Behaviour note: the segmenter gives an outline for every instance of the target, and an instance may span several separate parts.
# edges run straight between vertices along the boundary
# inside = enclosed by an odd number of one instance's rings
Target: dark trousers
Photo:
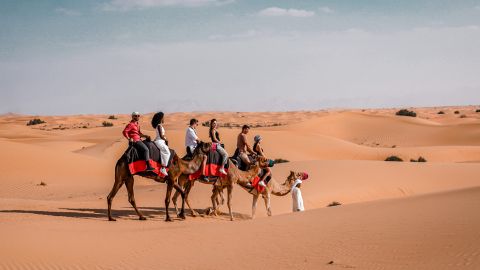
[[[187,152],[186,156],[190,158],[193,158],[193,152],[192,152],[190,147],[187,146],[186,149],[186,154]]]
[[[144,155],[146,161],[150,160],[149,150],[147,146],[143,143],[143,141],[139,140],[141,141],[134,142],[135,146],[137,146],[137,149],[141,148]]]

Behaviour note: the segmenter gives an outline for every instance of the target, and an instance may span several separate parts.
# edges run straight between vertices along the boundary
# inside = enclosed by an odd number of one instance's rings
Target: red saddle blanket
[[[198,179],[202,175],[209,177],[219,177],[224,176],[223,174],[219,172],[220,169],[222,165],[222,156],[217,152],[216,148],[216,144],[212,144],[212,148],[209,152],[207,156],[207,160],[206,165],[203,172],[200,168],[197,172],[189,175],[189,180],[193,180]],[[228,171],[228,161],[224,169],[227,173]]]
[[[129,169],[131,174],[138,174],[146,171],[146,161],[144,160],[139,160],[128,164]],[[163,178],[167,175],[160,173],[161,163],[155,161],[149,160],[150,164],[154,169],[153,173]],[[166,169],[167,173],[169,171],[168,166]]]
[[[265,189],[266,188],[260,185],[259,184],[259,183],[261,179],[259,176],[256,176],[252,181],[252,185],[254,189],[255,189],[260,193],[262,193]]]

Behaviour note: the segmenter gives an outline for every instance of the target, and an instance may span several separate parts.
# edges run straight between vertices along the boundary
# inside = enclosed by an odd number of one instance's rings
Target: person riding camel
[[[210,122],[209,136],[211,139],[213,144],[216,144],[216,150],[222,157],[222,165],[219,171],[221,174],[226,175],[227,173],[224,168],[228,161],[228,154],[224,148],[224,145],[221,143],[219,133],[217,130],[217,120],[215,119],[211,119]]]
[[[166,137],[165,136],[165,130],[163,126],[164,120],[164,113],[162,112],[157,112],[153,117],[151,122],[152,126],[156,131],[156,137],[154,140],[154,142],[159,149],[160,150],[161,162],[162,168],[161,166],[160,171],[163,175],[167,175],[166,167],[167,167],[170,156],[170,150],[168,146],[168,142]]]
[[[259,156],[265,157],[263,150],[263,149],[261,146],[262,137],[260,135],[256,135],[254,138],[254,140],[253,151]],[[271,170],[269,167],[265,167],[264,170],[262,177],[258,184],[261,186],[266,187],[266,181],[267,177],[271,175]]]
[[[197,135],[196,128],[198,125],[198,120],[194,118],[192,118],[189,123],[189,126],[186,131],[185,142],[187,156],[192,157],[195,149],[197,145],[200,141],[198,136]]]
[[[154,171],[154,168],[150,164],[150,155],[148,147],[144,143],[140,138],[145,138],[149,139],[151,136],[145,135],[141,132],[139,123],[140,113],[138,112],[132,112],[132,120],[127,125],[123,131],[123,135],[128,141],[134,145],[143,152],[146,163],[146,171]]]
[[[200,141],[200,140],[197,134],[196,128],[198,125],[198,120],[194,118],[192,118],[191,120],[190,118],[189,126],[186,130],[185,143],[187,155],[187,157],[192,158],[193,158],[193,154],[195,149]],[[208,178],[203,174],[204,173],[207,160],[205,155],[204,157],[201,168],[202,174],[200,178],[208,182]]]
[[[239,134],[237,138],[237,148],[238,154],[241,159],[247,166],[247,168],[249,167],[251,163],[247,153],[254,154],[254,152],[248,143],[247,137],[248,131],[249,133],[250,128],[247,124],[242,127],[242,131]]]

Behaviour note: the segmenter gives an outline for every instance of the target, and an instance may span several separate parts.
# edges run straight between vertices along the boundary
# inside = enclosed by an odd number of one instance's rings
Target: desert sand
[[[118,221],[109,223],[106,216],[106,197],[114,181],[114,165],[128,145],[120,132],[130,119],[130,115],[115,115],[117,119],[108,119],[108,115],[37,116],[9,114],[0,116],[0,259],[0,269],[480,269],[480,128],[480,114],[475,106],[413,108],[418,117],[395,116],[397,109],[346,109],[288,112],[204,112],[167,114],[165,128],[172,148],[183,156],[185,131],[189,118],[196,118],[203,122],[216,118],[221,126],[219,131],[229,153],[233,153],[239,125],[251,124],[249,139],[259,133],[263,138],[263,148],[269,157],[289,160],[272,167],[274,179],[281,184],[291,170],[309,172],[310,178],[301,185],[306,212],[291,213],[291,196],[272,197],[273,217],[267,217],[263,201],[259,201],[256,220],[250,219],[252,196],[237,186],[233,192],[233,207],[236,221],[230,221],[227,215],[178,218],[174,215],[174,222],[164,222],[164,198],[166,185],[135,176],[135,195],[137,204],[148,219],[141,222],[127,200],[126,189],[122,188],[113,203],[113,215]],[[190,195],[192,206],[200,211],[210,206],[211,187],[197,182]],[[151,114],[142,115],[141,124],[144,133],[154,136],[150,122]],[[392,155],[400,156],[405,162],[385,162],[385,158]],[[208,127],[199,126],[199,136],[207,141]],[[29,126],[25,123],[34,118],[40,118],[47,123]],[[103,120],[113,123],[113,127],[102,127]],[[341,206],[327,207],[333,201],[341,202]],[[409,162],[422,156],[427,162]],[[228,212],[224,204],[220,210]]]

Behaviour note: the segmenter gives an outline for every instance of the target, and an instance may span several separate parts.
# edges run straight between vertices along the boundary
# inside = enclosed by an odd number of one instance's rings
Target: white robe
[[[298,179],[297,179],[294,184],[291,191],[293,204],[293,212],[302,211],[306,210],[304,208],[303,200],[300,188],[297,187],[297,184],[302,183],[302,181]]]

